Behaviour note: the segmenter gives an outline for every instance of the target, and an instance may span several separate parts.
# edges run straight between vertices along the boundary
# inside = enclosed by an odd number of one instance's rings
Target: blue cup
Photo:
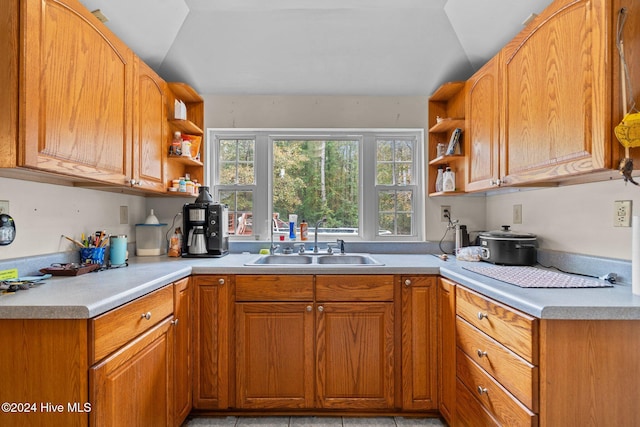
[[[96,264],[103,265],[104,263],[105,247],[99,247],[95,248],[80,248],[80,256],[81,264]]]
[[[115,266],[122,265],[126,264],[127,242],[127,235],[114,235],[110,237],[110,253],[109,257],[110,261],[110,264]]]

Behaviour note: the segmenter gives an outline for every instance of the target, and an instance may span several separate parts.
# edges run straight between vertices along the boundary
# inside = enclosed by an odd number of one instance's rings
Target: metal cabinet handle
[[[225,279],[221,278],[219,280],[218,278],[218,282],[221,286],[222,285],[225,283]]]
[[[488,394],[488,389],[481,386],[478,386],[477,388],[478,394],[482,395],[483,394]]]
[[[177,319],[172,320],[171,323],[172,325],[177,326],[179,321],[179,319],[175,318]]]
[[[477,349],[477,353],[478,357],[482,358],[483,357],[488,357],[488,353],[487,352],[480,349]]]
[[[411,283],[412,283],[410,279],[406,279],[404,283],[407,287],[411,285]]]
[[[488,314],[486,314],[488,313],[478,312],[477,316],[479,320],[484,320],[482,319],[488,318]]]
[[[312,310],[312,306],[310,305],[306,307],[306,311],[309,312],[313,311]]]
[[[322,306],[318,306],[318,310],[319,312],[323,312],[324,311],[324,307]]]
[[[148,320],[150,320],[152,315],[151,316],[151,312],[149,312],[141,314],[141,318]]]

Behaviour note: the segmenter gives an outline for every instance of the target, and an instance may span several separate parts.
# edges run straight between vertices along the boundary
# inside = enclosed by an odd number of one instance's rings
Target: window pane
[[[299,223],[305,218],[310,225],[309,230],[310,234],[314,232],[314,224],[325,216],[327,220],[318,232],[336,234],[357,234],[359,223],[359,156],[358,141],[292,140],[273,141],[273,208],[282,220],[287,221],[289,214],[297,214]]]
[[[414,153],[414,144],[413,140],[377,140],[377,147],[376,183],[379,185],[408,185],[412,183],[412,169]]]
[[[378,192],[378,216],[379,220],[378,229],[378,235],[413,235],[413,212],[412,191],[404,191],[386,190]]]
[[[229,235],[253,235],[253,191],[219,191],[219,197],[220,202],[229,206]]]
[[[219,140],[219,184],[231,184],[248,185],[254,183],[255,140],[237,140]]]

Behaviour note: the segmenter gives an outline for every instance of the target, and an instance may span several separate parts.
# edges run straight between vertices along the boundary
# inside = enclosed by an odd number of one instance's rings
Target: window
[[[303,219],[309,223],[309,239],[313,238],[317,226],[319,238],[325,240],[339,238],[350,240],[420,240],[423,235],[424,212],[423,185],[423,130],[317,130],[258,130],[208,129],[211,158],[210,185],[215,199],[229,206],[230,234],[238,238],[269,239],[269,232],[282,233],[288,231],[289,214],[296,214],[298,226]]]

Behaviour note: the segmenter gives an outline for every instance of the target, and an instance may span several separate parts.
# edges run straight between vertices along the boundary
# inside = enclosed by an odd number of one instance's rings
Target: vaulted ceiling
[[[428,95],[443,82],[467,78],[522,29],[522,23],[533,13],[540,13],[552,0],[214,0],[79,0],[90,10],[100,9],[109,20],[106,25],[167,81],[185,81],[202,94],[337,95]]]

